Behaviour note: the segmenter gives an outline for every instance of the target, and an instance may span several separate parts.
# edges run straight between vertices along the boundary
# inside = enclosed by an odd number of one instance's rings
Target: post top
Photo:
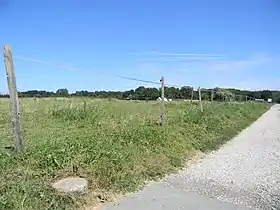
[[[4,44],[4,50],[11,50],[11,46],[8,44]]]

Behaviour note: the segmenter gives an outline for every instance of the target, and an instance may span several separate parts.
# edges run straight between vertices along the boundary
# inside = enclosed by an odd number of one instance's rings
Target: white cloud
[[[269,89],[272,90],[280,90],[280,77],[278,78],[262,78],[247,80],[242,81],[234,85],[237,88],[251,90]]]
[[[178,57],[182,58],[195,57],[197,56],[202,57],[224,57],[227,55],[223,54],[205,53],[173,53],[167,52],[151,51],[148,51],[144,52],[139,52],[129,53],[127,54],[138,55],[144,55],[149,56],[154,55],[152,56],[169,57]]]
[[[215,63],[209,64],[208,68],[209,70],[220,71],[236,71],[251,70],[251,69],[267,63],[272,61],[276,58],[273,57],[265,56],[261,57],[257,57],[245,59],[235,60],[228,60],[224,62]]]
[[[230,72],[254,70],[255,68],[259,68],[260,66],[272,63],[280,63],[280,58],[278,55],[258,54],[253,55],[246,58],[238,59],[231,59],[224,57],[218,57],[207,55],[206,57],[196,56],[192,57],[186,56],[178,56],[174,57],[170,56],[164,57],[151,57],[141,58],[137,61],[144,64],[142,67],[148,70],[160,72],[170,71],[177,72],[175,71],[182,72],[191,72],[191,71],[195,72],[199,71],[200,72]],[[166,55],[181,55],[176,53],[172,54],[170,53]],[[188,55],[187,53],[182,55]]]
[[[136,71],[133,75],[138,74],[137,76],[142,79],[156,81],[163,75],[168,83],[176,85],[188,85],[196,87],[200,86],[206,88],[217,87],[215,86],[256,90],[257,89],[280,89],[280,64],[280,55],[264,54],[255,54],[242,57],[238,59],[234,58],[222,59],[217,58],[213,60],[209,59],[200,60],[192,59],[189,57],[178,59],[177,52],[175,57],[169,56],[165,58],[156,58],[150,57],[147,59],[141,58],[141,60],[136,63]]]

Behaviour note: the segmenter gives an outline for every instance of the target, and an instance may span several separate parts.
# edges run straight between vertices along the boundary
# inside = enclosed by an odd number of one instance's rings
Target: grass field
[[[10,145],[11,141],[9,106],[9,99],[0,99],[0,106],[1,110],[0,117],[0,209],[13,210],[21,209],[25,210],[40,209],[74,209],[94,201],[99,197],[105,197],[115,193],[122,193],[134,191],[144,184],[144,181],[156,179],[179,168],[187,158],[192,157],[196,151],[206,152],[217,148],[255,120],[266,111],[269,105],[262,103],[246,103],[242,104],[234,103],[204,103],[204,113],[200,113],[198,104],[191,107],[188,102],[176,102],[166,103],[166,111],[165,122],[163,126],[158,125],[159,113],[159,102],[120,101],[114,100],[97,100],[80,98],[62,99],[21,99],[21,117],[22,129],[25,147],[25,154],[17,155],[3,147]],[[85,197],[63,195],[54,191],[51,187],[53,181],[69,175],[78,175],[87,178],[90,182],[90,193]]]

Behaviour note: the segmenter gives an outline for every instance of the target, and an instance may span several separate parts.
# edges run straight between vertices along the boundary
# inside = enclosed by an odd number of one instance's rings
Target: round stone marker
[[[53,184],[53,188],[61,192],[70,193],[84,193],[87,191],[88,185],[88,181],[85,179],[78,177],[69,177],[60,180]]]

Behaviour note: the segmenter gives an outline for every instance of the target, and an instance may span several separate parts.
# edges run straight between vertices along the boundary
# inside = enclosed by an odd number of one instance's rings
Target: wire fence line
[[[247,100],[255,100],[255,98],[251,96],[234,94],[221,91],[224,89],[220,88],[202,88],[200,87],[196,88],[190,85],[183,85],[185,86],[175,84],[163,83],[160,81],[154,81],[125,76],[123,75],[114,75],[110,74],[111,77],[121,78],[122,79],[140,82],[148,84],[158,85],[166,87],[170,87],[179,88],[185,87],[190,88],[192,92],[191,94],[190,101],[194,101],[194,96],[193,92],[197,90],[197,95],[199,95],[200,95],[200,99],[199,96],[198,96],[198,100],[202,102],[201,98],[204,98],[204,94],[207,93],[211,93],[211,101],[213,101],[215,96],[212,95],[218,94],[224,98],[224,101],[230,101],[230,100],[234,101],[238,97],[245,97],[247,102]],[[102,73],[107,76],[109,75],[103,72],[98,72],[94,70],[71,66],[59,63],[52,62],[43,60],[37,58],[19,55],[14,55],[13,58],[29,62],[36,63],[44,65],[52,66],[58,68],[77,71],[82,71],[88,73]],[[222,55],[218,55],[216,56],[220,56]],[[161,99],[164,100],[164,98]]]
[[[28,57],[15,55],[14,58],[17,59],[40,64],[47,65],[55,67],[69,70],[82,71],[90,73],[97,73],[96,71],[88,69],[83,68],[79,68],[67,65],[61,64],[56,63],[42,60],[35,58]],[[161,83],[159,82],[147,80],[130,77],[121,75],[112,75],[111,73],[111,76],[128,80],[143,82],[148,84],[152,84],[161,85]],[[176,87],[180,87],[182,86],[171,84],[165,84],[165,86]],[[102,72],[97,72],[100,73]]]
[[[217,94],[218,94],[220,98],[224,101],[236,101],[237,97],[240,97],[240,101],[241,101],[241,97],[245,97],[246,101],[251,101],[256,99],[250,96],[234,94],[221,91],[222,89],[213,88],[211,89],[203,88],[199,87],[195,89],[193,86],[188,85],[182,86],[174,84],[171,84],[165,83],[165,79],[163,76],[160,81],[160,82],[142,79],[136,78],[120,75],[110,75],[115,77],[133,81],[141,82],[149,84],[158,85],[162,86],[161,87],[161,95],[158,99],[162,101],[161,104],[161,109],[160,120],[161,124],[163,124],[164,114],[164,101],[169,101],[165,97],[164,91],[165,87],[172,87],[179,88],[186,87],[191,89],[191,95],[189,99],[192,104],[195,100],[199,101],[200,107],[201,112],[203,112],[203,100],[205,97],[205,93],[211,94],[211,101],[213,101]],[[16,55],[14,58],[30,62],[37,63],[45,65],[49,65],[57,68],[61,68],[69,70],[81,71],[93,73],[95,71],[87,69],[70,66],[62,64],[58,64],[53,62],[45,61],[40,59],[29,57]],[[196,99],[194,99],[194,91],[197,90]]]
[[[23,56],[15,55],[16,56],[12,56],[17,59],[40,64],[52,66],[59,68],[65,69],[69,70],[82,71],[90,73],[93,73],[94,71],[88,69],[80,68],[75,67],[63,64],[59,64],[52,62],[46,61],[39,59],[36,58]],[[157,85],[161,85],[163,83],[159,82],[153,81],[136,78],[120,75],[112,75],[115,77],[133,81],[143,82],[144,83]],[[212,89],[200,88],[201,91],[202,92],[220,93],[220,90]],[[166,83],[164,85],[165,87],[169,87],[182,88],[182,86],[174,84],[170,84]],[[234,94],[234,98],[239,97],[245,97],[243,96],[245,95],[240,95]],[[250,96],[245,96],[248,99],[254,100],[256,99]],[[187,87],[191,87],[193,92],[195,89],[195,88],[189,85],[184,85]],[[222,95],[229,96],[227,95],[232,96],[232,94],[229,94],[225,93]],[[198,90],[199,88],[197,88],[197,92]]]
[[[23,56],[15,55],[14,58],[17,59],[40,64],[52,66],[58,68],[66,69],[69,70],[82,71],[90,73],[96,73],[96,71],[88,69],[83,68],[79,68],[63,64],[60,64],[52,62],[46,61],[39,59],[36,58]],[[160,82],[142,79],[136,78],[120,75],[111,75],[111,76],[128,80],[146,83],[148,84],[161,85],[162,83]],[[215,88],[200,88],[201,90],[201,92],[209,92],[220,93],[220,90],[216,90]],[[172,84],[165,83],[164,86],[167,87],[171,87],[180,88],[184,87],[182,85]],[[183,85],[186,87],[190,87],[194,90],[197,90],[198,92],[198,88],[195,89],[193,86],[189,85]],[[244,97],[244,95],[240,95],[234,94],[234,97]],[[252,96],[247,96],[248,99],[250,99],[254,100],[256,98],[250,97]],[[231,94],[223,93],[225,94],[223,95],[233,95]],[[100,73],[102,72],[97,72]]]
[[[14,65],[13,58],[39,64],[51,66],[59,68],[78,71],[82,71],[91,73],[96,72],[88,69],[79,68],[62,64],[58,64],[53,62],[45,61],[40,59],[29,57],[16,55],[12,57],[12,51],[10,45],[4,45],[4,57],[7,80],[8,86],[12,117],[12,127],[14,143],[14,148],[19,152],[23,152],[23,144],[21,132],[19,105],[18,95],[16,83],[16,76],[14,70]],[[120,75],[112,75],[115,77],[135,81],[161,86],[161,97],[159,97],[161,102],[160,109],[160,124],[163,125],[164,121],[164,103],[167,99],[165,97],[165,88],[168,87],[181,88],[185,87],[191,90],[191,98],[190,96],[191,105],[194,100],[194,94],[195,88],[189,85],[181,86],[182,85],[171,84],[165,83],[165,79],[162,75],[160,81],[155,81],[147,80]],[[200,109],[203,113],[203,101],[202,103],[203,96],[202,92],[207,93],[211,93],[211,101],[214,101],[214,94],[218,94],[218,95],[223,97],[225,101],[234,101],[237,96],[246,97],[246,101],[251,99],[254,100],[254,98],[249,96],[239,95],[235,95],[229,92],[223,92],[222,89],[212,88],[214,89],[208,89],[199,87],[197,88],[198,96],[198,100],[200,104]]]

